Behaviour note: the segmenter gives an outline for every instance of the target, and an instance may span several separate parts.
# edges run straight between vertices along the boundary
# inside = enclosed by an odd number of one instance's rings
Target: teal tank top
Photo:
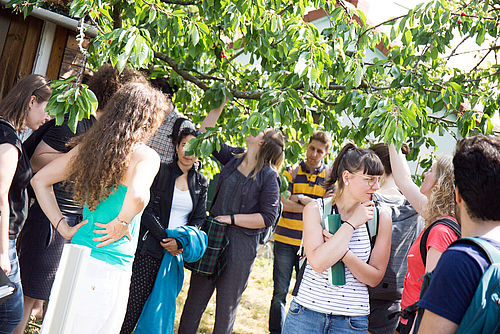
[[[93,241],[93,238],[102,236],[101,234],[97,234],[93,231],[100,228],[95,225],[95,222],[102,223],[107,223],[116,218],[121,210],[126,192],[128,187],[120,184],[117,190],[111,193],[108,198],[97,205],[95,211],[91,212],[87,206],[83,206],[83,220],[88,219],[88,223],[78,230],[71,242],[73,244],[82,245],[90,248],[92,257],[118,267],[127,271],[131,271],[131,269],[137,245],[142,211],[134,217],[129,226],[132,238],[131,242],[126,236],[104,247],[96,247],[99,242]]]

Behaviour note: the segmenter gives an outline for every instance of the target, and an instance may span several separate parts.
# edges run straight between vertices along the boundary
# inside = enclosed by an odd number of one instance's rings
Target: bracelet
[[[231,214],[230,217],[231,221],[231,225],[235,225],[235,219],[234,214]]]
[[[123,225],[127,226],[131,223],[129,222],[127,222],[123,220],[122,221],[119,217],[115,218],[119,221],[117,222]]]
[[[58,231],[58,228],[61,221],[64,220],[64,217],[61,217],[57,223],[56,226],[56,231]]]
[[[350,250],[349,247],[348,249],[340,259],[340,261],[343,260],[343,259],[347,254]]]
[[[352,224],[347,221],[342,221],[342,223],[345,223],[352,227],[354,231],[356,229]]]

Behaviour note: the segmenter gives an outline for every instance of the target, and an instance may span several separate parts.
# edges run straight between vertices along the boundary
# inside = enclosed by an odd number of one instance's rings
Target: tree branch
[[[123,24],[122,20],[122,16],[121,1],[119,1],[114,4],[112,12],[113,24],[113,29],[117,29],[122,28]]]
[[[173,59],[166,54],[165,53],[155,52],[154,54],[156,58],[160,59],[164,61],[178,74],[184,79],[190,82],[191,82],[203,90],[206,91],[210,88],[209,86],[199,79],[195,77],[186,71],[179,68],[179,64]]]
[[[161,2],[168,4],[173,4],[186,6],[190,5],[194,5],[197,4],[197,1],[192,1],[174,0],[161,0]]]
[[[482,51],[486,51],[490,50],[493,51],[500,50],[500,45],[495,45],[488,48],[479,49],[475,50],[466,51],[454,54],[449,56],[449,57],[454,56],[456,56],[470,53],[474,53]]]
[[[333,106],[337,104],[336,102],[332,102],[328,101],[327,100],[322,98],[313,91],[312,90],[308,92],[319,101],[323,103],[324,104],[328,105]]]
[[[456,125],[456,122],[452,120],[449,120],[443,117],[440,117],[432,115],[428,115],[429,118],[434,120],[446,123],[453,125]]]
[[[223,63],[222,66],[222,67],[227,65],[228,63],[232,61],[239,56],[244,53],[244,48],[241,48],[240,51],[239,51],[229,58],[226,58]],[[217,68],[214,68],[208,72],[207,75],[211,75],[216,72]]]
[[[455,47],[447,58],[446,62],[445,63],[445,67],[447,63],[450,59],[455,53],[461,44],[462,45],[470,36],[468,33],[461,42]]]
[[[471,72],[475,71],[479,66],[486,58],[492,51],[492,49],[489,49],[488,51],[474,67],[475,68],[472,68]],[[498,37],[495,41],[495,45],[498,40]]]
[[[390,19],[376,25],[370,27],[365,30],[359,35],[358,40],[366,33],[371,30],[373,30],[379,27],[388,23],[390,23],[397,20],[402,18],[406,16],[408,14],[404,14],[406,15],[403,15],[396,17]]]

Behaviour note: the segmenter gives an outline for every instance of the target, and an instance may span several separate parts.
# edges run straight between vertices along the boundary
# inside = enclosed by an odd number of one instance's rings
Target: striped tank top
[[[316,312],[335,315],[356,316],[364,316],[369,314],[370,310],[368,288],[365,284],[356,279],[346,265],[345,267],[345,278],[346,284],[341,286],[334,286],[329,283],[327,270],[320,274],[313,270],[311,266],[307,262],[304,273],[295,301],[302,306]],[[370,242],[366,224],[363,224],[355,230],[349,243],[349,247],[354,254],[363,261],[367,262],[369,258],[371,250]],[[323,215],[322,206],[318,203],[321,219],[323,219]]]

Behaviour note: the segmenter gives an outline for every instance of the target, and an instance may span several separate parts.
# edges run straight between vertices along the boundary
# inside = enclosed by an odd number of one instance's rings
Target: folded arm
[[[387,211],[382,209],[379,212],[379,226],[375,244],[372,250],[368,263],[364,262],[350,251],[346,255],[342,260],[354,276],[360,281],[372,287],[374,287],[379,284],[383,277],[389,260],[391,246],[392,224],[391,214]]]
[[[69,226],[63,217],[58,205],[56,199],[53,189],[54,184],[65,180],[70,177],[70,161],[76,156],[78,151],[78,146],[67,153],[61,155],[57,158],[53,160],[38,171],[32,179],[31,184],[35,192],[37,200],[45,215],[58,231],[65,239],[70,240],[79,228],[83,226],[83,224],[78,224],[73,227]]]

